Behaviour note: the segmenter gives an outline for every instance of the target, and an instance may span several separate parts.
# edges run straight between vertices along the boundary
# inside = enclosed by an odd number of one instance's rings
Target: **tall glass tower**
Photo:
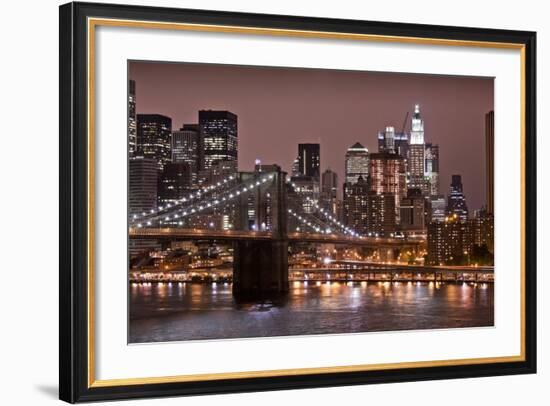
[[[222,161],[238,161],[238,138],[237,115],[227,111],[200,110],[199,113],[199,123],[202,133],[202,138],[204,145],[204,155],[201,169],[209,169],[215,162]]]
[[[428,191],[427,183],[425,179],[425,150],[424,127],[424,122],[420,114],[420,109],[418,104],[415,106],[414,113],[412,117],[411,126],[408,167],[409,175],[409,188],[416,188],[421,190],[425,195]]]
[[[369,173],[369,153],[368,149],[358,142],[357,142],[347,149],[345,156],[345,183],[352,185],[351,184],[357,183],[358,179],[361,176],[365,180],[367,180]]]
[[[465,197],[463,191],[463,187],[461,177],[461,175],[452,175],[452,179],[450,187],[450,191],[448,196],[447,209],[447,214],[452,216],[456,214],[458,218],[462,223],[468,220],[468,210]]]

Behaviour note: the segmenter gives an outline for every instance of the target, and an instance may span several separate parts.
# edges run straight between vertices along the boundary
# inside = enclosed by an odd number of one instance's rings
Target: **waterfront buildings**
[[[202,139],[204,147],[203,157],[203,162],[199,169],[209,169],[216,161],[234,161],[238,162],[238,129],[237,116],[229,111],[201,110],[199,113],[199,123],[202,134]]]
[[[169,117],[159,114],[137,114],[137,149],[136,156],[140,156],[156,160],[158,169],[162,170],[165,165],[171,162],[171,141],[172,121]]]
[[[461,265],[468,263],[468,256],[471,252],[472,246],[470,231],[467,223],[460,220],[457,214],[447,216],[443,222],[433,221],[428,225],[427,246],[428,255],[425,263],[432,265],[452,264]]]

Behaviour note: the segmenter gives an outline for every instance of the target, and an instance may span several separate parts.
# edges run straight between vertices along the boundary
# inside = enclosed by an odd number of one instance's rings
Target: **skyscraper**
[[[321,181],[321,187],[320,200],[321,206],[325,209],[329,211],[336,216],[337,214],[337,200],[338,180],[337,173],[327,168],[322,174]]]
[[[185,194],[191,186],[192,182],[192,172],[190,163],[186,162],[182,162],[178,163],[172,163],[166,164],[162,172],[159,177],[158,188],[158,199],[159,205],[163,206],[169,203],[175,203],[184,197]]]
[[[360,176],[366,180],[369,174],[369,150],[358,142],[357,142],[347,149],[345,156],[345,184],[352,184],[357,182]]]
[[[297,156],[293,162],[291,169],[291,177],[295,177],[300,176],[300,173],[299,160]]]
[[[129,160],[129,214],[131,219],[135,215],[141,216],[144,213],[150,213],[151,210],[157,210],[157,196],[158,164],[156,160],[151,158],[135,157]]]
[[[391,145],[392,141],[388,139],[387,135],[393,139],[393,147],[390,148],[396,153],[400,155],[404,158],[408,158],[409,148],[409,138],[407,132],[395,132],[394,127],[387,127],[385,131],[380,131],[377,136],[378,142],[378,152],[393,152],[390,150],[388,150],[387,145]],[[391,132],[386,131],[388,128],[393,129]]]
[[[196,185],[198,178],[201,150],[200,130],[198,124],[184,124],[181,130],[173,131],[172,136],[171,143],[172,163],[185,163],[189,164],[191,180],[191,185]]]
[[[447,207],[446,201],[444,195],[438,195],[436,196],[430,196],[430,203],[431,210],[430,221],[438,221],[443,222],[446,216],[446,205]]]
[[[452,179],[450,187],[450,191],[448,196],[447,209],[447,214],[452,215],[457,214],[459,221],[463,222],[467,221],[468,217],[468,210],[465,197],[463,193],[463,187],[461,177],[461,175],[452,175]]]
[[[425,231],[425,221],[428,208],[428,204],[425,198],[424,198],[420,189],[408,189],[407,196],[400,201],[400,224],[403,231],[420,233]]]
[[[472,241],[468,223],[460,221],[458,216],[453,215],[445,218],[444,222],[433,222],[429,224],[427,236],[428,254],[426,263],[429,265],[441,265],[445,264],[464,265],[468,263],[468,256],[472,250]]]
[[[396,231],[398,221],[396,218],[397,209],[396,211],[395,195],[391,193],[383,193],[379,194],[371,190],[368,194],[367,199],[367,230],[369,236],[381,236],[390,237],[392,233]]]
[[[425,178],[425,150],[424,127],[424,122],[420,114],[420,110],[419,105],[415,105],[415,109],[411,121],[411,130],[409,150],[408,168],[409,174],[409,188],[417,188],[422,190],[426,195],[428,191],[427,184]]]
[[[494,111],[491,111],[485,115],[485,141],[486,145],[485,150],[486,174],[486,200],[487,212],[490,214],[494,214]]]
[[[130,158],[133,157],[136,151],[137,126],[136,117],[136,86],[134,80],[129,80],[128,95],[128,155]]]
[[[171,162],[171,132],[172,122],[171,118],[158,114],[137,114],[137,155],[153,159],[157,162],[159,170],[163,169],[165,165]]]
[[[299,170],[301,175],[305,176],[309,176],[318,179],[320,178],[320,144],[316,143],[302,143],[298,145],[298,152]]]
[[[405,160],[399,155],[394,153],[385,152],[381,153],[371,154],[370,159],[370,167],[371,191],[378,195],[385,194],[390,194],[394,200],[395,218],[398,223],[400,215],[399,210],[401,199],[405,197],[407,192],[405,164]]]
[[[425,178],[429,187],[429,196],[435,196],[439,195],[439,146],[431,143],[425,143]]]
[[[209,169],[215,161],[238,161],[238,133],[237,116],[229,111],[200,110],[199,113],[199,123],[202,133],[202,138],[204,145],[204,155],[201,169]]]
[[[344,186],[344,223],[353,230],[358,233],[363,234],[367,232],[368,220],[368,200],[369,186],[368,181],[361,176],[360,175],[356,183],[346,183]]]
[[[158,226],[158,220],[140,220],[139,217],[145,213],[148,214],[157,209],[157,185],[159,169],[157,159],[145,158],[141,156],[137,156],[129,159],[129,173],[128,204],[129,218],[131,227],[139,227]],[[130,257],[147,253],[161,248],[158,240],[137,240],[131,239],[128,243],[128,249]]]

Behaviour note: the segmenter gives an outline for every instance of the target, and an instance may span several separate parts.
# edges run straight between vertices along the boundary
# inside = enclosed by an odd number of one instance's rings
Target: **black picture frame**
[[[60,61],[60,169],[60,261],[59,280],[60,352],[59,398],[68,402],[94,401],[133,398],[243,392],[442,379],[536,373],[536,36],[533,32],[333,19],[135,6],[85,3],[70,3],[60,6],[60,33],[59,37]],[[87,310],[90,291],[87,278],[88,254],[88,221],[87,212],[90,201],[87,186],[87,127],[88,123],[87,92],[87,21],[89,17],[266,28],[404,37],[519,44],[523,46],[525,59],[524,102],[524,144],[525,152],[524,183],[524,214],[523,223],[525,231],[524,252],[524,359],[519,361],[361,371],[263,377],[105,386],[90,386],[88,373],[90,360],[88,351],[89,323]]]

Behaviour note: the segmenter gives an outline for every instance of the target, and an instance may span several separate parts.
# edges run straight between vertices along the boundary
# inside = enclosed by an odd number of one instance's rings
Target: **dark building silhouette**
[[[494,214],[494,111],[491,111],[485,115],[485,151],[486,173],[486,200],[487,212],[490,214]]]
[[[137,143],[137,129],[136,106],[136,85],[134,80],[129,80],[128,95],[128,155],[130,158],[134,156],[136,151]]]
[[[182,128],[172,133],[171,145],[172,163],[186,163],[189,165],[191,177],[191,184],[196,185],[197,184],[201,161],[202,151],[201,132],[198,124],[184,124]]]
[[[208,169],[217,161],[238,161],[238,130],[237,115],[227,111],[201,110],[199,113],[199,123],[202,134],[203,150],[203,158],[199,169]]]
[[[425,176],[427,180],[427,186],[429,189],[427,194],[430,196],[438,196],[440,192],[439,175],[439,146],[435,144],[429,143],[425,143]]]
[[[320,203],[323,208],[331,213],[335,216],[337,215],[337,200],[338,182],[338,178],[337,173],[331,170],[332,169],[327,169],[322,173],[321,182]]]
[[[144,213],[150,213],[151,210],[157,210],[157,198],[158,164],[155,159],[140,157],[136,157],[129,160],[129,213],[131,218],[135,215],[141,216]]]
[[[305,176],[309,176],[318,179],[320,178],[320,144],[316,143],[308,143],[304,144],[298,144],[298,153],[299,171],[301,175]]]
[[[172,120],[166,116],[158,114],[137,114],[137,155],[156,160],[159,169],[162,170],[166,164],[171,163],[171,142]]]
[[[408,189],[407,196],[401,200],[400,209],[400,223],[402,231],[413,232],[420,232],[425,231],[426,225],[425,220],[429,209],[427,200],[424,198],[420,189]]]
[[[356,183],[346,184],[344,186],[344,199],[343,203],[344,207],[344,224],[356,232],[362,234],[366,233],[368,228],[368,204],[369,184],[368,179],[365,179],[360,175]]]
[[[158,186],[158,200],[160,207],[170,203],[172,204],[182,199],[189,190],[192,185],[192,174],[191,165],[185,161],[180,163],[170,163],[165,166],[159,177]]]
[[[452,179],[450,187],[450,191],[448,196],[447,207],[447,214],[452,215],[457,214],[459,221],[465,222],[468,218],[468,208],[466,203],[466,199],[463,192],[463,187],[461,177],[461,175],[452,175]]]

